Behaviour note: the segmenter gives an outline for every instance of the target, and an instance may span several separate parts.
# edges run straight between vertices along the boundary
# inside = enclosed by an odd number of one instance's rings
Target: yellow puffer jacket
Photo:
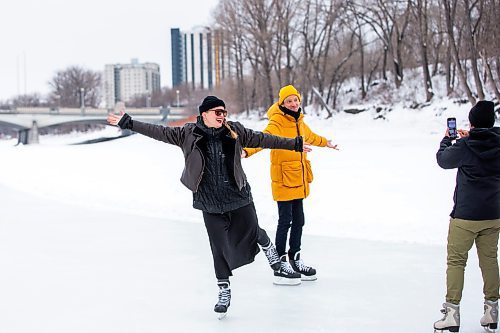
[[[270,154],[271,156],[271,174],[273,199],[276,201],[286,201],[305,198],[309,195],[309,184],[313,179],[313,175],[310,162],[307,158],[307,152],[299,152],[277,149],[273,149]],[[304,123],[302,113],[297,121],[291,116],[286,114],[280,110],[277,102],[270,107],[267,113],[269,119],[269,123],[263,132],[284,137],[293,138],[299,135],[304,136],[304,141],[312,145],[323,147],[327,145],[327,139],[312,132],[310,128]],[[248,157],[263,149],[260,148],[245,148]]]

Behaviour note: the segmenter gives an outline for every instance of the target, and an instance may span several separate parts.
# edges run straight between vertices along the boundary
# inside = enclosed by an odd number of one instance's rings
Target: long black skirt
[[[213,257],[215,272],[217,279],[228,279],[234,269],[253,262],[256,255],[259,251],[258,243],[265,242],[265,238],[269,239],[263,230],[259,226],[255,208],[253,203],[237,209],[221,214],[215,214],[203,212],[203,216],[209,239]]]

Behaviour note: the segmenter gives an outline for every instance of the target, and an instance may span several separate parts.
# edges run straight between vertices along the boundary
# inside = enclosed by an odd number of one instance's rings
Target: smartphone
[[[457,138],[457,131],[456,122],[456,118],[452,117],[454,118],[448,118],[447,121],[447,125],[448,131],[450,138],[455,139]]]

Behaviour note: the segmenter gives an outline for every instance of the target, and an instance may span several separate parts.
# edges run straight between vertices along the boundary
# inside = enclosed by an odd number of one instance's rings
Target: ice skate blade
[[[446,331],[457,333],[455,332],[459,332],[459,326],[449,326],[451,327],[441,328],[434,328],[434,332],[437,333],[446,333]]]
[[[279,277],[275,277],[273,283],[273,284],[278,285],[291,285],[289,286],[300,285],[301,283],[301,279],[299,278],[289,278]]]
[[[493,323],[489,324],[482,326],[484,328],[485,332],[490,333],[495,333],[498,325],[496,324],[498,323]]]
[[[218,320],[221,320],[225,318],[227,314],[227,312],[222,312],[224,313],[217,313],[217,316]]]
[[[309,276],[303,275],[301,275],[301,280],[304,281],[316,281],[317,279],[316,275]]]

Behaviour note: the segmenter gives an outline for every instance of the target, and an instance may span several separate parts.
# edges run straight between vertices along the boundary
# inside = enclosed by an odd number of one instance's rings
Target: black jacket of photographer
[[[443,137],[437,155],[437,163],[444,169],[458,168],[454,196],[454,206],[450,217],[468,220],[488,220],[500,218],[500,127],[491,128],[474,128],[470,131],[469,136],[457,140],[454,145],[449,137]]]
[[[303,147],[303,141],[302,137],[291,139],[263,133],[246,128],[239,122],[227,122],[238,135],[237,139],[232,138],[228,129],[224,127],[217,129],[207,128],[199,115],[197,123],[188,123],[181,127],[171,127],[140,122],[125,114],[118,124],[122,129],[129,129],[157,140],[178,146],[182,149],[185,160],[185,165],[180,181],[193,192],[193,207],[211,213],[223,213],[239,208],[252,202],[249,186],[241,164],[241,154],[243,147],[258,147],[302,151]]]

